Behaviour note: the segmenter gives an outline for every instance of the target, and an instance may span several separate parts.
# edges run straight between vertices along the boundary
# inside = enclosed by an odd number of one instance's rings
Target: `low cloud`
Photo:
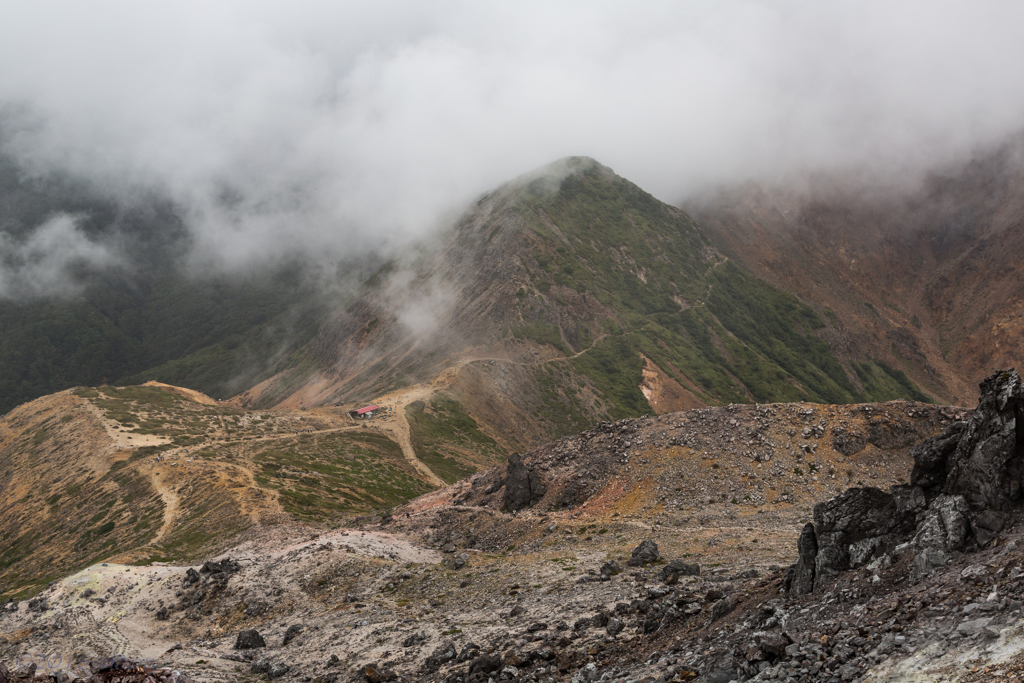
[[[17,239],[0,232],[0,297],[25,298],[72,294],[79,291],[87,274],[91,271],[123,265],[122,260],[115,246],[96,242],[90,239],[79,229],[77,217],[65,213],[51,218],[31,232],[25,239]]]
[[[1018,131],[1024,121],[1024,42],[1018,39],[1024,8],[1019,2],[672,2],[630,3],[316,2],[128,3],[98,0],[94,2],[25,3],[7,10],[0,26],[0,143],[27,174],[70,173],[115,200],[157,191],[178,206],[192,235],[194,265],[228,270],[293,254],[337,259],[400,246],[433,230],[482,192],[535,167],[568,155],[592,156],[666,201],[677,202],[713,186],[749,181],[782,182],[814,172],[853,172],[868,178],[912,179],[933,165],[950,162]],[[51,292],[62,280],[52,274],[78,258],[91,265],[116,261],[110,251],[83,238],[66,216],[45,224],[25,244],[1,243],[7,255],[0,278],[6,285]],[[59,250],[53,257],[30,259],[22,250],[45,243]]]

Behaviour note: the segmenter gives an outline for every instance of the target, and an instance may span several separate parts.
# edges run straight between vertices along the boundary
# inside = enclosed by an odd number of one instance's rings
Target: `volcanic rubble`
[[[571,568],[579,575],[567,583],[557,558],[541,567],[503,549],[511,537],[535,544],[558,536],[559,523],[545,512],[590,504],[615,471],[613,455],[586,478],[563,476],[551,464],[570,451],[571,439],[548,447],[548,466],[538,454],[511,457],[507,464],[356,528],[293,538],[272,553],[256,538],[236,549],[238,556],[186,570],[151,567],[149,591],[133,603],[157,620],[156,638],[183,637],[159,655],[161,666],[100,664],[78,674],[89,681],[212,681],[262,678],[310,681],[442,681],[453,683],[504,681],[757,681],[1024,680],[1024,530],[1020,524],[1024,467],[1024,391],[1017,373],[1007,370],[984,380],[979,408],[915,445],[909,482],[889,490],[858,486],[817,505],[798,539],[796,564],[725,572],[681,556],[663,557],[654,526],[621,562],[602,553],[579,552]],[[17,654],[74,642],[72,587],[67,581],[56,583],[31,601],[8,602],[0,613],[6,640],[0,654],[15,664]],[[46,678],[64,683],[70,674],[32,667],[0,672],[0,680]],[[601,425],[587,438],[629,439],[637,421]],[[501,505],[508,514],[491,515],[488,504]]]

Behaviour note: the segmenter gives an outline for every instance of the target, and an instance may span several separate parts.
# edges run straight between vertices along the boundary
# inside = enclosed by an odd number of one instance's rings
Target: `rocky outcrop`
[[[632,552],[631,556],[626,564],[633,567],[642,566],[656,562],[660,557],[660,553],[656,542],[650,539],[643,540]]]
[[[521,456],[517,453],[513,453],[508,460],[506,474],[504,497],[504,504],[507,509],[513,511],[519,510],[529,506],[541,499],[547,490],[539,473],[534,469],[525,465]]]
[[[857,568],[900,549],[914,552],[910,579],[915,581],[949,562],[950,554],[972,546],[984,546],[991,542],[1008,521],[1008,511],[1018,508],[1024,498],[1024,420],[1021,415],[1024,398],[1020,378],[1013,369],[994,374],[980,384],[982,394],[978,407],[967,421],[954,422],[942,433],[913,446],[914,463],[909,486],[896,486],[888,493],[875,488],[854,488],[814,507],[814,522],[806,525],[798,541],[799,559],[787,572],[785,584],[790,594],[803,595],[830,584],[845,570]]]
[[[945,493],[963,495],[973,510],[1009,510],[1019,505],[1022,498],[1021,478],[1024,467],[1024,422],[1021,418],[1023,397],[1020,378],[1014,370],[994,374],[981,383],[982,396],[978,407],[967,423],[955,450],[946,462],[948,474],[944,489]]]
[[[966,421],[959,421],[950,426],[946,431],[923,441],[913,447],[910,452],[914,460],[910,481],[911,485],[921,487],[925,489],[941,489],[945,484],[947,476],[946,463],[956,449],[963,432],[967,425]]]
[[[788,569],[784,582],[786,590],[798,595],[806,594],[812,592],[814,587],[815,565],[818,551],[817,540],[815,532],[814,523],[807,523],[803,529],[798,540],[798,562]]]
[[[911,571],[911,578],[916,581],[939,567],[948,564],[950,552],[962,550],[970,539],[969,509],[963,497],[943,494],[932,500],[927,509],[919,518],[913,542],[914,559]]]

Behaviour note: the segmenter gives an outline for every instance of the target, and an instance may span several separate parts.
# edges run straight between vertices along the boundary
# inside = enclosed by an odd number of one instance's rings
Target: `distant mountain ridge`
[[[1020,266],[1024,252],[1024,138],[1019,138],[981,155],[969,163],[932,174],[919,190],[880,194],[853,190],[840,180],[823,179],[807,192],[749,186],[730,190],[690,207],[717,248],[760,277],[810,303],[828,323],[832,350],[851,366],[873,359],[904,371],[913,381],[941,400],[970,406],[976,400],[978,381],[997,369],[1017,365],[1024,359],[1024,270]]]
[[[306,361],[240,397],[252,405],[313,405],[370,398],[449,373],[443,385],[511,447],[584,429],[596,421],[731,402],[815,401],[837,403],[926,397],[898,371],[873,363],[862,373],[843,367],[821,335],[825,322],[794,296],[770,286],[722,255],[688,214],[658,200],[592,159],[573,157],[527,174],[483,197],[437,244],[409,262],[391,264],[372,278],[349,304],[335,313],[306,349]]]

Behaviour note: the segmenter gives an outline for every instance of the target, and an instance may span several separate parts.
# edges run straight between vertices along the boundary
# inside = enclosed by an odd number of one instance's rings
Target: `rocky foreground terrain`
[[[1024,675],[1024,530],[1019,523],[1022,463],[1018,424],[1024,401],[1019,377],[1012,370],[987,379],[976,412],[901,402],[868,406],[731,406],[600,425],[578,436],[555,442],[380,515],[351,518],[339,529],[290,524],[249,529],[229,551],[194,566],[97,564],[53,583],[32,599],[6,603],[0,613],[0,657],[16,677],[146,680],[457,681],[961,681],[1018,680]]]

